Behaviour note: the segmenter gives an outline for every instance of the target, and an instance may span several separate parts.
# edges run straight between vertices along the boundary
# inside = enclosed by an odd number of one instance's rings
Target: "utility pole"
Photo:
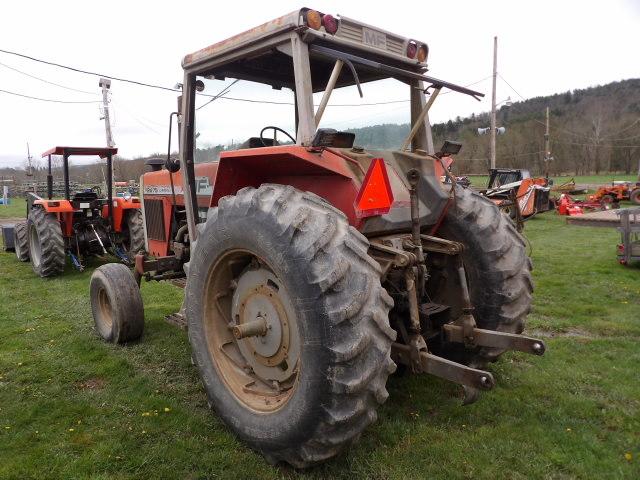
[[[33,171],[32,158],[33,158],[30,153],[30,149],[28,141],[27,144],[27,149],[28,153],[27,158],[27,163],[26,176],[33,176]]]
[[[492,102],[490,133],[491,133],[490,140],[490,166],[492,169],[496,168],[496,93],[497,71],[497,36],[494,36],[493,70]]]
[[[544,138],[545,142],[544,152],[545,172],[545,177],[548,181],[549,175],[549,168],[552,157],[551,156],[550,145],[549,122],[549,108],[547,105],[546,110],[546,126]]]
[[[110,121],[109,107],[109,103],[108,96],[111,84],[111,80],[104,78],[100,78],[99,85],[102,89],[103,103],[103,107],[104,111],[103,115],[100,119],[104,119],[105,123],[106,141],[108,147],[114,147],[115,143],[113,139]]]

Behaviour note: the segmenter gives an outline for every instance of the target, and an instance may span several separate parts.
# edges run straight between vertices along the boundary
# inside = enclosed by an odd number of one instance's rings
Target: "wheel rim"
[[[33,224],[29,230],[29,236],[30,256],[34,266],[37,268],[40,266],[41,258],[41,247],[37,230]]]
[[[111,331],[113,323],[113,314],[111,306],[108,295],[105,289],[101,288],[98,293],[98,300],[99,314],[101,322],[104,326],[107,332]]]
[[[270,413],[279,409],[290,399],[296,388],[299,375],[300,337],[292,303],[287,290],[267,264],[248,251],[235,250],[221,256],[210,271],[205,297],[203,317],[209,355],[220,377],[228,389],[242,405],[256,412]]]

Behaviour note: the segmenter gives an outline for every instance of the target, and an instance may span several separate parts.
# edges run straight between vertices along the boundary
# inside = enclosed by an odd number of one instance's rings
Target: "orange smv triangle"
[[[361,218],[378,215],[382,215],[388,213],[393,202],[393,194],[390,185],[386,168],[382,158],[374,158],[366,174],[362,185],[355,202],[355,208],[357,216]]]

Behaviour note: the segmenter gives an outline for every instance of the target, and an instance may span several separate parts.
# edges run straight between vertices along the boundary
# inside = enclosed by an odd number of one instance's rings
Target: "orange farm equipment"
[[[630,201],[636,205],[640,205],[640,182],[613,181],[611,185],[606,185],[600,186],[594,194],[588,196],[586,200],[593,202],[600,202],[613,205],[617,205],[622,201]]]
[[[490,175],[487,189],[481,193],[494,202],[500,210],[511,218],[516,220],[519,211],[521,217],[525,219],[534,215],[551,209],[549,182],[544,178],[532,178],[528,170],[499,168],[490,170]]]
[[[90,255],[105,255],[110,252],[125,262],[131,263],[135,255],[144,249],[144,234],[139,199],[130,195],[114,198],[112,183],[112,159],[117,152],[117,148],[99,148],[58,146],[44,152],[42,156],[48,158],[47,198],[43,198],[32,192],[27,192],[27,221],[16,224],[14,230],[15,252],[20,261],[31,261],[34,272],[42,277],[54,276],[63,273],[67,255],[77,270],[83,270],[83,260]],[[98,187],[72,192],[69,179],[69,160],[70,156],[97,156],[106,160],[107,197],[102,197]],[[53,176],[51,159],[53,155],[63,156],[62,168],[64,180],[64,198],[53,198]]]
[[[447,185],[439,180],[462,145],[447,141],[439,151],[434,150],[427,113],[443,88],[477,98],[482,94],[427,75],[428,44],[352,20],[304,8],[188,55],[183,60],[184,77],[179,105],[179,162],[169,156],[140,179],[148,253],[136,255],[134,275],[122,264],[103,265],[92,275],[90,291],[95,328],[106,341],[121,343],[140,337],[144,322],[140,280],[186,279],[184,301],[179,315],[186,320],[193,362],[201,377],[211,406],[236,435],[273,463],[284,462],[300,468],[316,465],[348,449],[377,417],[377,407],[387,399],[386,381],[399,364],[406,373],[434,375],[462,385],[466,404],[495,386],[495,378],[484,367],[508,349],[542,356],[544,341],[522,335],[531,303],[533,286],[525,241],[495,204],[451,179]],[[227,78],[250,81],[289,91],[296,107],[285,120],[295,126],[289,133],[265,119],[265,127],[237,149],[222,151],[216,160],[195,162],[196,126],[206,113],[196,106],[197,95]],[[368,83],[381,80],[395,83],[408,97],[411,128],[399,150],[375,150],[355,145],[355,135],[322,125],[333,89],[364,92]],[[283,145],[277,141],[275,131],[285,137]],[[322,95],[316,108],[313,93]]]

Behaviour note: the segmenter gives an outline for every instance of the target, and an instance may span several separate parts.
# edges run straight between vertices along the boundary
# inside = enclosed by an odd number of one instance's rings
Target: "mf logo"
[[[380,32],[366,28],[363,28],[363,40],[365,44],[376,47],[377,48],[386,49],[387,45],[386,35]]]

